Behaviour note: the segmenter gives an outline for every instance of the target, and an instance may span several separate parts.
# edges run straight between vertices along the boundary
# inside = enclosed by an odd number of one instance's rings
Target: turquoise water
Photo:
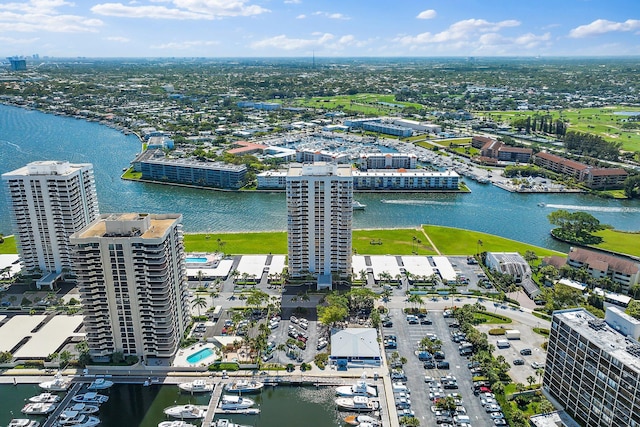
[[[0,105],[0,172],[3,173],[23,166],[30,161],[49,159],[68,160],[74,162],[93,162],[99,203],[102,213],[131,211],[158,213],[178,212],[183,215],[184,231],[189,232],[209,232],[286,230],[286,207],[284,193],[224,192],[124,181],[119,178],[123,170],[140,150],[140,144],[137,138],[95,123]],[[597,217],[601,222],[623,230],[640,230],[640,200],[619,201],[574,194],[524,194],[510,193],[491,185],[482,185],[469,180],[470,194],[386,194],[366,193],[358,194],[356,199],[367,206],[365,210],[354,212],[354,228],[418,227],[422,223],[466,228],[498,235],[541,246],[564,250],[568,248],[549,237],[550,225],[546,216],[555,209],[585,210]],[[4,186],[0,186],[0,234],[12,234]]]
[[[207,258],[201,257],[186,257],[185,260],[185,262],[190,263],[205,263],[208,261]]]
[[[192,354],[186,358],[187,362],[194,364],[213,355],[215,353],[209,348],[204,348]]]

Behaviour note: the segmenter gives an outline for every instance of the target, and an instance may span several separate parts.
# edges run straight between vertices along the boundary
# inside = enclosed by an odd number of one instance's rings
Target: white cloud
[[[75,15],[63,14],[59,12],[58,8],[65,6],[70,6],[73,4],[62,0],[32,0],[22,3],[17,3],[13,2],[0,4],[0,32],[30,32],[43,31],[61,33],[97,32],[97,27],[103,26],[102,20]]]
[[[194,47],[211,46],[215,46],[221,44],[217,41],[208,41],[197,40],[193,41],[172,42],[158,45],[152,45],[151,48],[156,49],[185,50],[190,49]]]
[[[570,31],[569,36],[573,38],[580,38],[604,34],[610,32],[623,32],[640,30],[640,20],[636,20],[630,19],[623,22],[617,22],[601,19],[597,19],[589,24],[578,26]]]
[[[210,20],[228,17],[249,16],[270,12],[269,10],[257,5],[247,4],[247,0],[167,0],[161,2],[170,4],[170,6],[157,5],[127,5],[120,3],[108,3],[98,4],[92,7],[91,11],[99,15],[135,18],[170,19],[181,20]]]
[[[123,43],[127,43],[131,40],[129,38],[118,36],[113,36],[111,37],[106,37],[105,40],[119,42]]]
[[[281,35],[258,41],[250,45],[254,49],[267,49],[271,48],[275,49],[293,51],[293,50],[316,49],[325,49],[333,51],[343,50],[348,47],[362,47],[370,43],[370,41],[363,41],[357,40],[355,36],[351,35],[345,35],[338,38],[330,33],[315,33],[311,34],[315,38],[290,38],[285,35]]]
[[[31,44],[36,42],[40,40],[41,39],[37,37],[31,38],[23,38],[17,39],[19,38],[4,37],[0,37],[0,43],[13,44],[15,45],[20,44]]]
[[[322,16],[326,17],[330,19],[345,20],[350,20],[351,18],[341,13],[332,13],[321,11],[317,11],[313,13],[313,15],[318,16]]]
[[[520,22],[516,20],[506,20],[498,22],[490,22],[483,19],[466,19],[468,20],[459,21],[453,24],[447,29],[441,32],[433,34],[429,32],[422,33],[415,36],[402,36],[394,39],[402,44],[407,45],[438,43],[445,43],[477,39],[482,34],[487,33],[496,32],[504,28],[520,26]]]
[[[297,16],[296,19],[305,19],[307,16],[305,14],[301,14]]]
[[[437,12],[436,11],[432,9],[428,9],[421,12],[415,17],[418,19],[432,19],[436,17],[437,16]]]
[[[284,3],[287,4],[300,4],[303,2],[300,0],[284,0]]]

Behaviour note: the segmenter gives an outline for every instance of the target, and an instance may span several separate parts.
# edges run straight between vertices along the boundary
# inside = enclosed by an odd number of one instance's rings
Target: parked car
[[[423,368],[426,369],[435,369],[436,367],[436,363],[430,359],[423,364]]]
[[[524,363],[526,362],[522,359],[516,359],[514,360],[513,361],[513,365],[517,366],[522,365],[526,364]]]
[[[532,353],[532,350],[530,348],[527,348],[520,350],[520,354],[524,356],[533,354]]]
[[[450,369],[450,365],[448,361],[438,361],[436,365],[437,369]]]
[[[545,367],[545,365],[544,363],[532,362],[531,365],[532,368],[535,369],[540,369]]]

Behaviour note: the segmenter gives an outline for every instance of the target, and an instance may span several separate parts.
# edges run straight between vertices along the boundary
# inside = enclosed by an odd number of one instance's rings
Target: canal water
[[[166,185],[125,181],[120,179],[122,171],[141,149],[137,138],[96,123],[0,105],[0,173],[10,171],[36,160],[68,160],[72,162],[92,162],[94,167],[99,204],[102,213],[134,211],[156,213],[176,212],[183,214],[185,232],[259,231],[286,229],[286,210],[284,193],[228,192],[185,188]],[[594,215],[602,222],[623,230],[640,230],[640,200],[618,201],[577,194],[524,194],[510,193],[493,186],[466,181],[472,192],[468,194],[448,194],[356,193],[355,199],[366,205],[366,209],[354,213],[354,228],[418,227],[421,223],[465,228],[494,234],[549,248],[562,249],[567,248],[549,237],[550,226],[546,216],[555,209],[585,210]],[[0,234],[12,234],[4,185],[0,189]]]
[[[335,397],[333,388],[297,387],[280,386],[265,388],[261,393],[250,396],[261,410],[258,416],[238,415],[219,415],[214,419],[227,418],[237,423],[258,427],[322,427],[342,425],[340,413],[336,411],[333,401]],[[167,419],[163,413],[164,408],[178,404],[191,404],[208,405],[210,394],[192,395],[181,393],[176,385],[153,385],[149,387],[129,384],[116,384],[109,390],[100,392],[109,395],[109,401],[102,405],[97,416],[102,420],[101,427],[157,427],[159,422]],[[40,393],[39,386],[35,385],[0,385],[0,426],[5,427],[12,418],[23,417],[20,410],[28,398]],[[45,417],[31,417],[43,421]]]

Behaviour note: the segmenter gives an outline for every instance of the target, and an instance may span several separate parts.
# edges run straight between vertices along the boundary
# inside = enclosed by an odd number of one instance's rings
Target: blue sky
[[[432,0],[325,0],[136,0],[132,1],[100,0],[1,0],[0,5],[0,56],[38,54],[42,56],[75,57],[295,57],[315,55],[319,57],[383,56],[577,56],[640,55],[640,3],[636,0]]]

